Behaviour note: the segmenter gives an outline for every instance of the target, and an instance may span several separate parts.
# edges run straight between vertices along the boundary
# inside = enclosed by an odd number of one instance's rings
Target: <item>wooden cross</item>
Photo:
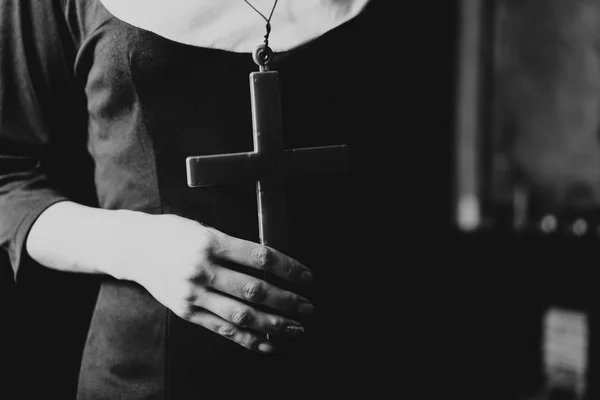
[[[187,168],[187,182],[189,187],[220,185],[242,181],[256,181],[259,236],[260,242],[283,252],[288,250],[287,210],[283,182],[286,176],[296,176],[310,174],[341,173],[349,170],[349,153],[346,145],[291,149],[284,149],[278,72],[270,70],[257,62],[262,70],[250,74],[250,84],[254,147],[254,151],[249,152],[190,157],[186,158]]]

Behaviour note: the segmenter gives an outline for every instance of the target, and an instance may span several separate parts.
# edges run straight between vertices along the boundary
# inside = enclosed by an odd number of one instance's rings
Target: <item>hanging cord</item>
[[[268,18],[252,5],[248,0],[243,0],[247,4],[258,14],[266,21],[266,33],[264,37],[264,44],[257,47],[253,54],[253,58],[255,62],[261,69],[261,71],[268,70],[268,65],[273,57],[273,53],[272,49],[268,46],[269,42],[269,38],[271,31],[271,25],[270,21],[272,17],[278,2],[278,0],[275,0],[273,7],[270,14]]]
[[[255,7],[247,0],[244,0],[246,4],[247,4],[266,21],[266,33],[264,37],[265,41],[265,46],[269,47],[268,46],[268,43],[269,37],[271,30],[271,26],[270,21],[273,15],[273,14],[279,0],[275,0],[275,1],[270,14],[268,18]]]

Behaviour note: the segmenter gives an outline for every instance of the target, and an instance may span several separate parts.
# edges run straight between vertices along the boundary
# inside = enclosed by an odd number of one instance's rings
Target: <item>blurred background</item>
[[[600,301],[597,275],[600,264],[600,0],[464,0],[459,2],[455,128],[454,132],[455,192],[454,224],[468,248],[474,243],[489,255],[485,269],[494,273],[481,274],[481,290],[485,308],[478,323],[472,326],[475,333],[472,343],[484,353],[480,358],[482,387],[489,389],[481,398],[516,399],[600,399],[597,350],[598,342],[598,316]]]

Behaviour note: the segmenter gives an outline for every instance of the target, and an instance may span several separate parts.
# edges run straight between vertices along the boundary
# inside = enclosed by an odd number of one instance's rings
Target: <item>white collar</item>
[[[100,0],[109,12],[117,18],[133,26],[149,31],[171,40],[190,45],[239,52],[252,52],[256,46],[264,41],[266,21],[242,0]],[[279,0],[271,21],[272,30],[269,39],[269,46],[275,51],[286,51],[316,38],[353,18],[363,10],[369,0]],[[274,3],[274,0],[251,0],[252,5],[268,18]]]

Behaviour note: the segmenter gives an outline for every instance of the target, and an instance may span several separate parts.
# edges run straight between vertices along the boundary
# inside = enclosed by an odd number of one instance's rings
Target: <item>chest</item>
[[[91,118],[110,124],[114,116],[122,116],[138,105],[143,113],[143,121],[156,150],[180,153],[185,156],[225,152],[247,151],[252,148],[252,129],[249,80],[248,75],[257,69],[249,53],[236,53],[181,44],[113,19],[88,40],[82,52],[79,73],[85,89]],[[358,64],[353,61],[352,36],[335,30],[310,43],[292,51],[276,54],[271,68],[280,72],[284,142],[287,147],[333,144],[348,140],[360,106],[352,96],[359,69]],[[338,30],[352,31],[351,25]]]

